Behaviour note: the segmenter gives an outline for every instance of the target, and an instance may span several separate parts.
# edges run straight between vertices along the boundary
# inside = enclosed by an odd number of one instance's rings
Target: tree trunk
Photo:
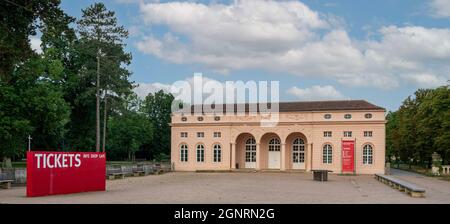
[[[447,156],[447,155],[446,151],[444,151],[440,154],[442,154],[442,165],[448,165]]]
[[[3,158],[3,162],[2,167],[5,168],[12,168],[12,164],[11,159],[12,158],[4,156]]]
[[[96,91],[96,152],[100,152],[100,49],[98,50],[97,59],[97,72]]]
[[[103,139],[102,152],[105,152],[106,142],[106,136],[107,120],[108,120],[107,117],[107,90],[105,90],[104,109],[104,113],[103,130]]]

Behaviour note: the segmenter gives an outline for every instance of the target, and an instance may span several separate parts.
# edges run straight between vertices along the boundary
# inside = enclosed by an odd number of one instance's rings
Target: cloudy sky
[[[132,80],[141,85],[136,91],[140,95],[166,88],[177,80],[191,80],[194,73],[199,72],[209,80],[226,81],[280,81],[280,101],[351,99],[364,99],[391,110],[396,110],[403,100],[419,88],[430,88],[446,84],[450,77],[450,0],[323,0],[277,1],[249,0],[241,1],[189,1],[113,0],[104,2],[108,9],[115,10],[120,23],[131,32],[126,48],[133,54],[133,62],[130,68],[133,72]],[[81,9],[96,1],[86,0],[66,1],[61,6],[72,16],[80,17]]]

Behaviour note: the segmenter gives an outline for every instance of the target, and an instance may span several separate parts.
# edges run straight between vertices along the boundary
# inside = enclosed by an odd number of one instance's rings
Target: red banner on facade
[[[85,152],[27,152],[27,197],[51,195],[58,194],[65,194],[92,191],[104,191],[106,183],[105,179],[106,171],[106,158],[105,153]]]
[[[353,140],[343,140],[342,143],[342,172],[345,173],[352,173],[355,171],[354,166],[354,149],[355,141]]]

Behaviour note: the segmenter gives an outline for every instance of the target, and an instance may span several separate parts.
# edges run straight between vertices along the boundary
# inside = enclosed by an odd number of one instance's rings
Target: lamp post
[[[32,139],[30,135],[28,137],[28,151],[31,151],[31,141]]]
[[[117,56],[107,56],[106,53],[102,53],[101,49],[99,49],[97,56],[97,77],[96,110],[96,152],[100,152],[100,96],[101,92],[100,88],[100,74],[101,76],[100,68],[101,70],[100,59],[101,57],[106,58],[120,58]],[[105,83],[104,108],[104,115],[103,134],[103,138],[102,151],[105,152],[106,138],[106,131],[107,115],[107,111],[108,89],[108,83]]]

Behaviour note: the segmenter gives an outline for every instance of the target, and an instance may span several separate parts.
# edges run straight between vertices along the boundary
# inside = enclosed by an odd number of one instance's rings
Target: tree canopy
[[[429,166],[432,164],[431,155],[435,152],[441,155],[444,163],[449,164],[450,160],[450,93],[449,86],[443,86],[435,89],[420,89],[415,92],[414,97],[410,96],[403,103],[398,111],[388,113],[387,117],[386,136],[387,154],[389,157],[394,156],[404,162],[422,164]]]
[[[172,95],[162,92],[150,94],[144,99],[139,99],[133,92],[134,85],[130,78],[132,73],[128,68],[133,56],[125,50],[125,41],[128,37],[128,31],[119,24],[114,12],[109,10],[101,3],[92,4],[82,11],[82,17],[78,20],[68,15],[61,9],[59,0],[13,0],[0,2],[0,143],[0,158],[23,158],[27,147],[28,135],[32,136],[32,150],[70,150],[91,151],[95,150],[96,92],[101,92],[103,122],[105,129],[106,141],[105,145],[108,159],[133,159],[136,152],[149,159],[170,154],[170,110]],[[41,38],[41,52],[33,51],[30,42],[30,38]],[[98,70],[100,75],[100,87],[96,86],[96,76]]]

